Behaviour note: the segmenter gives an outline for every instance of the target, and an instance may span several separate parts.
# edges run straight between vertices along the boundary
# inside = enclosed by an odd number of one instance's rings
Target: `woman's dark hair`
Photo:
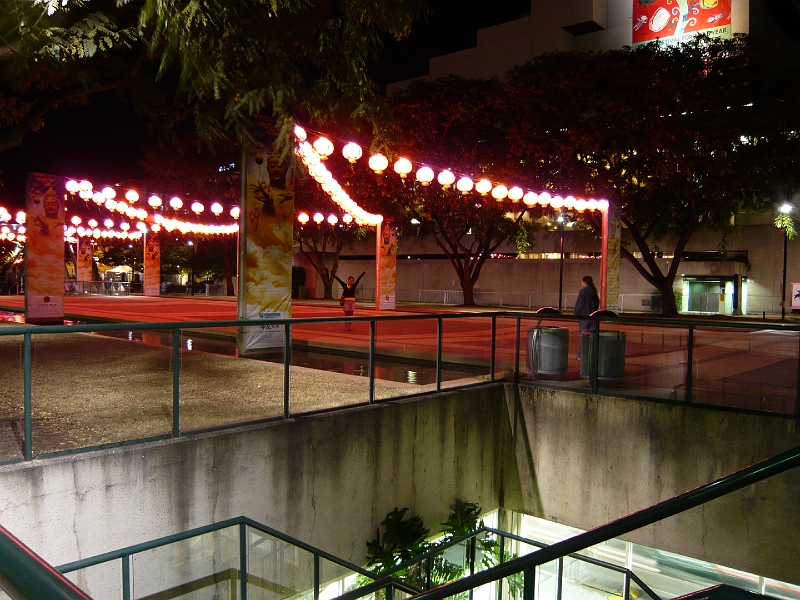
[[[597,290],[593,281],[592,277],[588,275],[587,275],[582,278],[582,282],[583,282],[597,294]]]

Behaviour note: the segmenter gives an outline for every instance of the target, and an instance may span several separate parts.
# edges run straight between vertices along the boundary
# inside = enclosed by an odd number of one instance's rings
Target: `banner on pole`
[[[88,282],[92,281],[93,275],[93,241],[91,237],[82,236],[78,240],[77,266],[76,269],[76,278],[78,282]]]
[[[65,259],[64,252],[64,191],[61,177],[37,173],[33,173],[29,175],[27,195],[27,217],[28,231],[26,247],[26,321],[40,323],[63,322],[64,314]]]
[[[389,218],[377,227],[377,264],[376,307],[380,310],[394,310],[396,306],[396,265],[397,226],[394,219]]]
[[[610,203],[608,210],[608,236],[607,247],[604,249],[607,253],[606,305],[606,309],[619,312],[620,308],[619,302],[620,284],[621,234],[621,209],[617,203]]]
[[[160,294],[161,274],[160,245],[160,240],[157,235],[153,234],[145,234],[144,249],[144,296],[157,296]]]
[[[288,156],[283,156],[276,148],[265,151],[256,152],[247,157],[246,169],[243,169],[244,184],[243,213],[245,217],[244,303],[240,303],[240,318],[263,321],[291,318],[291,269],[293,234],[294,190]],[[259,327],[247,327],[240,344],[244,351],[265,348],[281,347],[283,343],[283,326],[266,324]]]

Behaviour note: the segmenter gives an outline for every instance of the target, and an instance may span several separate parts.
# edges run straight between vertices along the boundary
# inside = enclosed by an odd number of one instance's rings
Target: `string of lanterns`
[[[463,175],[459,177],[448,169],[440,169],[437,176],[433,168],[421,163],[415,173],[415,180],[423,186],[429,186],[435,179],[443,188],[447,189],[453,186],[464,195],[474,191],[483,196],[490,195],[500,204],[507,198],[513,203],[523,202],[528,208],[537,205],[577,211],[608,211],[608,201],[604,200],[577,198],[571,195],[564,197],[546,191],[539,193],[524,190],[519,186],[510,187],[484,178],[476,181],[470,176]],[[314,178],[321,183],[326,182],[329,188],[336,189],[330,182],[332,178],[327,175],[328,171],[322,164],[335,150],[334,144],[326,137],[320,136],[311,144],[307,141],[308,133],[297,124],[293,130],[298,143],[298,153]],[[342,154],[352,165],[363,157],[363,147],[350,141],[342,146]],[[381,153],[371,155],[367,165],[379,176],[389,167],[389,159]],[[408,158],[400,157],[394,162],[393,169],[404,180],[414,171],[414,165]],[[348,212],[348,208],[337,200],[332,193],[328,192],[341,207]]]

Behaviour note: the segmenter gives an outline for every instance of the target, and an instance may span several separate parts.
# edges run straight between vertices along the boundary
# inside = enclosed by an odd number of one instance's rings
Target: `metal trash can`
[[[565,327],[547,326],[543,327],[532,327],[528,329],[527,338],[527,370],[533,374],[560,375],[565,373],[568,367],[569,347],[569,329]]]
[[[619,331],[600,331],[599,336],[598,380],[609,380],[622,379],[624,375],[626,347],[626,333]],[[581,356],[580,373],[581,378],[589,378],[591,373],[591,364],[593,348],[593,332],[583,332],[580,339],[580,352]]]

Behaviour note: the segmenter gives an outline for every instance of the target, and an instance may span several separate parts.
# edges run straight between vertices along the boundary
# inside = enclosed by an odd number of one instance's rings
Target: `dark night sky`
[[[142,148],[150,142],[146,119],[136,113],[131,106],[117,100],[115,91],[92,96],[87,106],[63,108],[45,116],[45,127],[39,131],[28,133],[22,146],[0,153],[0,168],[3,185],[0,189],[0,204],[10,209],[24,206],[26,172],[36,171],[92,180],[96,182],[111,183],[142,177],[137,161]],[[388,39],[381,60],[373,67],[373,77],[382,87],[389,83],[427,74],[428,58],[476,46],[477,29],[513,20],[530,12],[530,0],[428,0],[432,13],[414,25],[410,37],[400,42]]]

